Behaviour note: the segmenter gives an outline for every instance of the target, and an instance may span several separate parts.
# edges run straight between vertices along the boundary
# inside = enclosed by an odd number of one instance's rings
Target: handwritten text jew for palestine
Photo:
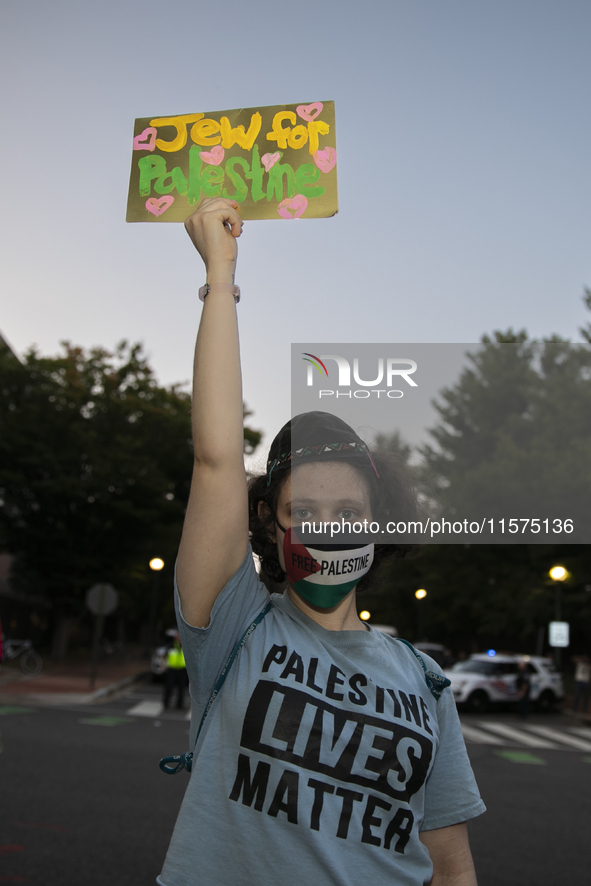
[[[132,164],[127,215],[127,221],[183,221],[196,207],[202,198],[219,196],[237,200],[243,218],[274,218],[327,217],[335,214],[338,208],[336,172],[336,139],[333,102],[316,102],[306,105],[283,106],[139,119],[135,121]]]

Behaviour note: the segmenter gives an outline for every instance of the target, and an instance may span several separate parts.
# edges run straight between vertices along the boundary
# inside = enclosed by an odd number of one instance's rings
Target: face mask
[[[319,544],[315,547],[305,546],[299,541],[294,529],[286,529],[283,544],[283,550],[287,577],[293,588],[308,602],[315,606],[327,609],[336,606],[358,583],[371,567],[374,556],[374,544],[325,545]]]

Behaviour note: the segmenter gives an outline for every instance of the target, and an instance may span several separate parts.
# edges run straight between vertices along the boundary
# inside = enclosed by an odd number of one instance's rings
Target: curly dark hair
[[[346,460],[365,479],[370,497],[373,519],[381,523],[392,520],[405,522],[420,520],[422,515],[415,489],[401,460],[394,453],[372,452],[372,458],[379,475],[379,480],[370,461]],[[290,471],[289,465],[272,471],[270,485],[267,474],[251,478],[248,485],[249,511],[249,524],[252,548],[261,560],[261,579],[271,591],[276,591],[285,585],[286,575],[279,562],[276,543],[270,538],[274,533],[279,492]],[[369,572],[362,578],[357,586],[358,591],[374,590],[380,583],[380,566],[391,560],[406,557],[423,547],[419,544],[396,544],[376,544],[373,563]],[[259,504],[264,504],[265,517],[260,517]]]

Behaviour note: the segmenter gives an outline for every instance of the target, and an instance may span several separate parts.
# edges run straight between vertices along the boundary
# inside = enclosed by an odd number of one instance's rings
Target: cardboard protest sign
[[[338,207],[334,102],[314,102],[310,104],[289,105],[187,114],[168,117],[140,118],[135,120],[131,174],[127,210],[127,222],[182,222],[196,209],[202,198],[220,196],[238,201],[243,219],[284,219],[329,217],[336,214]]]

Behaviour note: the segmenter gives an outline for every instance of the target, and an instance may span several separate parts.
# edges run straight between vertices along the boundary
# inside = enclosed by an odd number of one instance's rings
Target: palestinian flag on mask
[[[349,544],[345,545],[319,544],[315,547],[302,545],[293,529],[288,529],[284,538],[283,550],[288,580],[295,590],[305,595],[305,590],[318,591],[320,587],[339,589],[341,598],[356,586],[360,580],[369,570],[373,561],[374,544]]]

